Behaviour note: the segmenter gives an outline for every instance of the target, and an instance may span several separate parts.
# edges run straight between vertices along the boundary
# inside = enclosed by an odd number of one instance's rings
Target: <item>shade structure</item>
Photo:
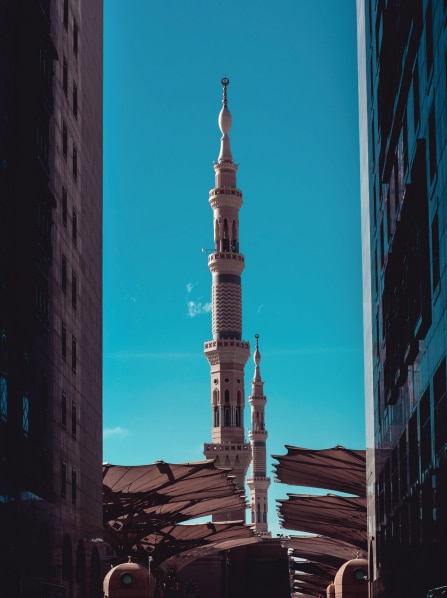
[[[181,553],[197,558],[210,552],[220,550],[229,545],[234,546],[253,541],[257,541],[250,527],[240,522],[234,522],[187,524],[179,524],[158,530],[144,537],[138,545],[138,549],[142,549],[149,554],[155,554],[159,564]],[[174,569],[179,570],[178,565]]]
[[[307,592],[309,595],[318,597],[326,593],[326,589],[330,582],[326,583],[321,579],[316,576],[308,575],[293,575],[293,590],[300,592]]]
[[[274,465],[277,480],[286,484],[314,488],[318,488],[366,497],[366,451],[347,449],[341,446],[337,446],[327,449],[317,450],[297,447],[286,445],[287,455],[282,456],[272,455],[280,462]]]
[[[283,542],[286,547],[291,550],[294,557],[304,559],[325,565],[328,565],[338,570],[344,562],[356,558],[367,558],[367,551],[338,539],[320,535],[296,535],[284,539]]]
[[[310,575],[316,575],[321,577],[330,581],[333,580],[338,569],[337,567],[325,564],[307,560],[293,560],[291,564],[291,568],[298,574],[303,573]]]
[[[287,529],[323,535],[335,538],[351,544],[366,551],[367,540],[366,499],[360,497],[338,496],[333,494],[321,495],[288,494],[288,500],[279,500],[280,506],[278,510],[280,518],[281,525]]]
[[[126,557],[130,555],[142,559],[152,555],[155,567],[175,553],[212,542],[212,536],[231,529],[234,535],[238,525],[240,535],[254,533],[240,522],[228,522],[225,529],[214,524],[204,524],[200,530],[198,525],[176,531],[175,527],[187,520],[207,516],[215,512],[245,509],[246,504],[242,491],[238,488],[228,470],[216,468],[213,459],[194,463],[170,464],[163,462],[139,466],[124,466],[104,464],[103,471],[104,538],[115,550],[119,556]]]
[[[291,564],[291,568],[295,570],[293,577],[293,586],[296,588],[305,589],[309,590],[311,587],[318,590],[317,596],[325,593],[328,585],[333,581],[337,571],[337,569],[306,561],[296,561]]]
[[[193,561],[200,558],[204,558],[217,552],[224,551],[243,546],[260,542],[260,538],[254,535],[252,529],[246,525],[238,522],[216,523],[216,530],[213,536],[206,539],[208,541],[201,543],[199,541],[193,546],[181,551],[177,551],[174,555],[161,561],[160,569],[166,572],[172,569],[178,573],[187,565]],[[176,527],[190,526],[192,524],[184,524]],[[210,524],[199,524],[197,525],[204,526]],[[163,550],[162,546],[159,547]]]

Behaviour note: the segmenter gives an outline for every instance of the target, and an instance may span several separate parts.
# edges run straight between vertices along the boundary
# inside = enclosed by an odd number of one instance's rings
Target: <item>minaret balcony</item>
[[[235,339],[224,339],[220,340],[214,340],[205,342],[204,347],[204,353],[211,365],[215,365],[219,363],[236,363],[242,366],[244,366],[250,355],[250,350],[249,343],[247,342]]]
[[[241,253],[227,252],[217,252],[209,255],[208,260],[208,266],[211,272],[222,272],[240,275],[245,267],[244,257]]]
[[[213,210],[222,207],[222,206],[231,207],[238,209],[242,206],[242,192],[238,189],[230,187],[217,187],[219,188],[214,188],[209,191],[209,203]]]
[[[250,451],[250,443],[239,443],[229,442],[227,443],[215,443],[205,444],[205,450],[208,452],[235,451]]]
[[[259,430],[254,429],[249,431],[249,438],[253,438],[257,437],[263,439],[268,436],[268,432],[264,429],[265,430],[257,429]]]

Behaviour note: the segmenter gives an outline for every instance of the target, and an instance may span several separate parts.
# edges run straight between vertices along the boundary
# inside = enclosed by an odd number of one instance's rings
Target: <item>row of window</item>
[[[73,79],[72,94],[72,111],[75,118],[77,120],[78,112],[78,90],[76,82]],[[64,55],[63,60],[62,85],[65,96],[68,97],[68,63]]]
[[[220,393],[218,389],[214,389],[213,392],[213,405],[220,404]],[[225,389],[223,395],[224,393],[224,402],[226,403],[230,403],[230,391],[229,389]],[[241,405],[242,403],[242,394],[240,390],[237,390],[236,397],[237,405]]]
[[[79,32],[77,20],[73,18],[72,32],[73,38],[72,37],[73,42],[72,46],[74,55],[77,56],[78,54],[79,36]],[[64,28],[68,33],[69,23],[69,4],[68,0],[64,0],[63,9],[63,22]]]
[[[68,480],[67,478],[68,474],[66,461],[62,460],[60,465],[61,469],[61,481],[60,494],[63,499],[67,498],[67,492]],[[72,504],[76,505],[77,503],[78,485],[77,472],[76,468],[71,468],[71,500]]]
[[[67,259],[65,255],[63,255],[61,265],[61,285],[63,293],[66,294],[67,290]],[[73,269],[72,273],[71,290],[72,304],[75,310],[76,309],[77,303],[77,276],[75,271]]]
[[[68,413],[67,412],[67,395],[63,391],[61,399],[61,411],[60,415],[62,428],[66,430],[67,428]],[[78,438],[77,437],[77,406],[76,402],[72,399],[71,406],[71,434],[74,439]]]
[[[68,215],[68,197],[66,187],[62,187],[62,221],[65,228],[67,227]],[[72,240],[75,245],[77,244],[78,230],[78,223],[77,212],[75,208],[73,208],[72,213]]]
[[[71,359],[72,371],[76,374],[77,366],[77,342],[75,336],[72,336],[71,349]],[[67,332],[66,325],[62,322],[61,337],[61,346],[62,356],[65,362],[67,358]]]
[[[447,383],[446,362],[445,357],[434,374],[432,385],[428,387],[422,396],[416,409],[409,421],[408,428],[403,434],[379,476],[377,489],[378,503],[378,521],[387,521],[390,515],[418,485],[422,484],[427,472],[431,471],[447,445]]]
[[[63,121],[62,134],[62,151],[64,159],[67,161],[68,157],[68,130],[65,121]],[[72,150],[72,171],[73,178],[76,182],[78,178],[78,154],[76,146],[73,141]]]
[[[213,427],[242,427],[242,411],[241,407],[215,407],[213,413]]]

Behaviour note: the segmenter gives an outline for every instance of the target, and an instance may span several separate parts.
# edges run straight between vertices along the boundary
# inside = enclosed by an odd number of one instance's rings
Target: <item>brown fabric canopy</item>
[[[278,481],[286,484],[314,488],[319,488],[356,495],[362,497],[366,497],[366,458],[364,450],[352,450],[339,446],[330,449],[316,450],[285,445],[288,451],[287,455],[282,456],[272,455],[280,463],[274,464],[276,477]]]
[[[336,538],[354,545],[366,551],[367,539],[366,506],[366,498],[339,496],[329,494],[321,496],[311,495],[289,494],[289,500],[279,500],[280,506],[278,510],[282,527],[293,530],[323,535]]]
[[[159,565],[163,560],[179,552],[237,536],[253,537],[253,532],[240,522],[227,522],[223,524],[177,525],[187,520],[207,516],[217,511],[239,511],[246,507],[245,498],[227,469],[217,469],[213,460],[179,464],[170,464],[163,462],[139,466],[122,466],[107,464],[103,465],[104,538],[121,557],[134,556],[146,562],[149,555],[153,556],[155,566]]]
[[[367,558],[367,551],[350,544],[337,539],[319,535],[301,535],[288,537],[283,540],[284,545],[289,549],[293,551],[292,556],[298,558],[303,559],[330,566],[338,570],[344,562],[356,558]]]
[[[226,546],[233,543],[237,545],[258,540],[254,538],[252,529],[240,522],[231,522],[215,523],[209,522],[198,524],[180,524],[164,528],[146,536],[140,543],[138,547],[150,554],[156,553],[158,562],[163,562],[180,553],[184,553],[190,557],[197,558],[205,555],[209,551],[222,550],[221,546]],[[177,572],[180,567],[176,566]]]

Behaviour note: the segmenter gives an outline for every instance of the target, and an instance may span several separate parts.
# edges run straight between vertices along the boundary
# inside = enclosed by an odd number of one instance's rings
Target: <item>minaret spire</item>
[[[225,77],[220,81],[223,87],[223,97],[222,102],[223,106],[220,112],[218,121],[220,129],[223,135],[221,139],[221,147],[219,157],[218,159],[219,163],[224,162],[233,162],[230,146],[230,139],[228,136],[232,123],[232,119],[231,114],[227,106],[228,105],[227,94],[227,88],[229,84],[229,79]]]
[[[256,346],[253,358],[255,365],[254,376],[251,384],[253,389],[248,401],[251,407],[251,430],[249,434],[252,455],[251,476],[247,481],[250,491],[250,500],[251,522],[256,533],[263,537],[271,537],[268,527],[267,515],[268,511],[268,498],[267,494],[270,483],[270,478],[266,477],[266,448],[267,432],[265,428],[264,411],[266,402],[266,398],[263,393],[263,383],[260,370],[261,355],[259,349],[259,334],[255,334]]]
[[[218,121],[222,136],[218,162],[214,163],[215,177],[215,186],[209,193],[209,203],[213,211],[214,251],[209,255],[208,266],[212,275],[212,328],[213,340],[205,342],[204,353],[210,365],[211,382],[212,442],[203,446],[206,458],[215,459],[218,467],[232,468],[232,472],[241,490],[245,488],[245,478],[251,457],[250,444],[246,442],[243,419],[245,402],[244,387],[244,367],[250,354],[249,343],[242,340],[242,298],[241,275],[244,268],[244,257],[239,251],[239,210],[242,205],[242,193],[236,186],[237,165],[233,161],[228,134],[233,123],[228,107],[227,88],[230,82],[225,76],[221,81],[223,88],[223,104]],[[245,520],[245,510],[213,514],[213,521],[232,520]]]

